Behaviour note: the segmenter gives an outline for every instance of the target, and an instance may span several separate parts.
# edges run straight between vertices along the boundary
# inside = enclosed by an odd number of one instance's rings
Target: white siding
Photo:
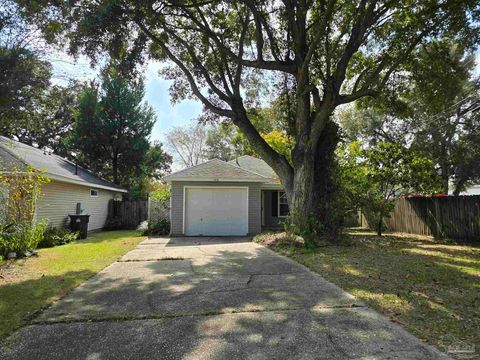
[[[108,214],[108,204],[110,199],[113,199],[116,193],[112,191],[56,181],[52,181],[42,187],[41,195],[38,200],[36,206],[36,220],[47,219],[51,225],[57,227],[68,226],[69,221],[68,214],[75,214],[76,210],[76,203],[82,202],[86,214],[91,214],[89,223],[88,230],[98,230],[103,228]],[[98,190],[98,197],[93,197],[89,194],[91,189]]]

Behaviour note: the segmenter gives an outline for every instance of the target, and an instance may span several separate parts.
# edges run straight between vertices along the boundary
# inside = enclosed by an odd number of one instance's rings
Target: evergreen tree
[[[149,139],[155,120],[155,114],[152,108],[143,102],[144,94],[144,85],[142,79],[128,80],[119,73],[114,65],[103,71],[101,87],[93,83],[80,94],[79,105],[74,130],[70,138],[71,147],[78,151],[77,158],[79,162],[117,184],[128,188],[135,187],[147,177],[157,176],[159,172],[168,171],[171,161],[171,157],[163,151],[161,144],[150,145]]]

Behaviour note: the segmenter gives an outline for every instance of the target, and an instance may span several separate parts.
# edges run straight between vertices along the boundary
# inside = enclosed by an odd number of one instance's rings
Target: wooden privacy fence
[[[109,205],[108,218],[107,223],[114,227],[128,229],[136,229],[140,223],[148,219],[148,200],[130,200],[118,201],[110,200]]]
[[[471,196],[426,197],[418,198],[403,198],[397,200],[393,211],[390,218],[385,220],[386,230],[394,232],[403,232],[424,235],[430,235],[439,238],[447,238],[470,241],[480,242],[480,196],[471,195]]]

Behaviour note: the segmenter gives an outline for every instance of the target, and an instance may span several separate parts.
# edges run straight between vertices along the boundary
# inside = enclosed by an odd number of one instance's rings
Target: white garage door
[[[213,236],[246,235],[248,232],[248,193],[247,188],[237,188],[187,187],[185,190],[185,235],[192,236],[200,236],[198,235]]]

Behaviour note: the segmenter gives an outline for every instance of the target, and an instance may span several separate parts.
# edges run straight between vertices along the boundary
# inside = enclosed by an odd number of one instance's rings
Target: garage
[[[188,236],[243,236],[248,234],[248,187],[210,187],[184,186],[184,234]]]

